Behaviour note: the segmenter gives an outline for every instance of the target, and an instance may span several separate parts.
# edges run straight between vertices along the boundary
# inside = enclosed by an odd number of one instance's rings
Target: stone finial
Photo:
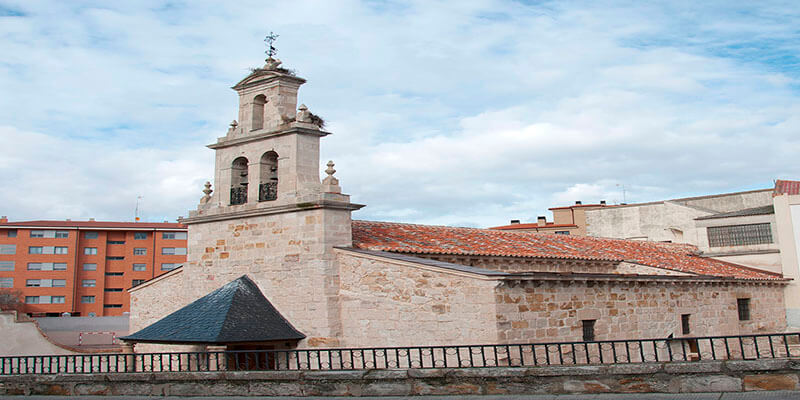
[[[204,184],[204,188],[205,187],[203,191],[204,195],[200,200],[200,204],[205,204],[209,202],[211,198],[210,194],[214,191],[211,189],[212,184],[208,181]]]
[[[228,131],[229,134],[235,131],[238,126],[238,122],[235,120],[234,120],[230,123]]]
[[[281,60],[270,57],[266,59],[266,63],[264,67],[265,70],[277,70],[283,62]]]
[[[296,115],[296,121],[299,122],[311,123],[312,121],[311,117],[311,113],[309,112],[307,106],[306,108],[305,104],[301,104],[298,108],[298,111]]]
[[[337,171],[332,167],[336,166],[332,160],[326,164],[328,168],[324,171],[328,176],[324,178],[322,182],[326,193],[341,193],[341,189],[339,185],[339,180],[332,175]]]

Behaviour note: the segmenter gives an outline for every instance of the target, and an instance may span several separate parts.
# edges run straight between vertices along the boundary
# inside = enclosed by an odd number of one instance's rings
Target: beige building
[[[362,207],[342,193],[331,161],[319,181],[319,140],[329,135],[305,106],[296,107],[298,87],[304,82],[271,58],[233,88],[239,93],[239,120],[209,148],[216,150],[215,192],[208,183],[198,208],[182,221],[188,228],[188,258],[184,266],[131,289],[131,340],[139,351],[185,348],[226,348],[439,345],[486,343],[512,343],[635,338],[658,338],[782,331],[785,327],[783,288],[787,283],[780,275],[698,256],[693,246],[587,237],[351,220],[351,212]],[[180,333],[180,326],[191,327],[197,316],[222,304],[236,304],[236,315],[249,315],[237,292],[268,305],[271,320],[279,321],[285,335],[249,331],[246,340],[214,340]],[[253,327],[244,317],[218,324],[231,333]]]
[[[520,220],[511,220],[510,225],[498,226],[489,229],[522,231],[529,232],[539,232],[570,235],[586,235],[586,211],[607,207],[606,202],[602,201],[597,204],[584,204],[580,201],[576,201],[574,205],[568,206],[548,208],[553,213],[553,222],[548,222],[545,216],[537,216],[537,223],[521,223]]]

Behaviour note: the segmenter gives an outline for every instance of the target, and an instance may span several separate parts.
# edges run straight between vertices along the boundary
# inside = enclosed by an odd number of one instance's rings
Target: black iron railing
[[[405,368],[413,369],[432,368],[520,367],[527,366],[577,365],[716,360],[768,359],[800,357],[800,333],[778,333],[753,335],[701,337],[670,339],[648,339],[547,343],[449,346],[323,349],[161,353],[24,356],[0,357],[0,375],[153,372],[182,372],[236,370],[351,370]]]
[[[266,182],[268,183],[263,183],[259,185],[259,201],[272,201],[277,199],[277,186],[278,182]]]
[[[236,205],[243,204],[247,203],[247,189],[246,185],[241,187],[235,187],[231,188],[230,201],[230,205]]]

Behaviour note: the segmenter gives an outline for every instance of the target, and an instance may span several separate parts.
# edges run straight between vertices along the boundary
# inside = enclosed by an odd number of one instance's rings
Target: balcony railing
[[[278,182],[266,182],[268,183],[263,183],[259,185],[259,202],[266,201],[272,201],[277,199],[277,188]]]
[[[231,192],[230,203],[232,205],[236,205],[243,204],[247,203],[247,186],[237,187],[231,188]]]

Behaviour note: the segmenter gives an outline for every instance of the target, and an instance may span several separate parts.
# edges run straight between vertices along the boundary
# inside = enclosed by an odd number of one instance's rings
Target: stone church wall
[[[487,279],[471,274],[446,272],[413,264],[339,251],[337,255],[340,267],[342,319],[343,323],[343,345],[356,347],[371,346],[410,346],[496,343],[494,286],[498,283],[496,279]]]

